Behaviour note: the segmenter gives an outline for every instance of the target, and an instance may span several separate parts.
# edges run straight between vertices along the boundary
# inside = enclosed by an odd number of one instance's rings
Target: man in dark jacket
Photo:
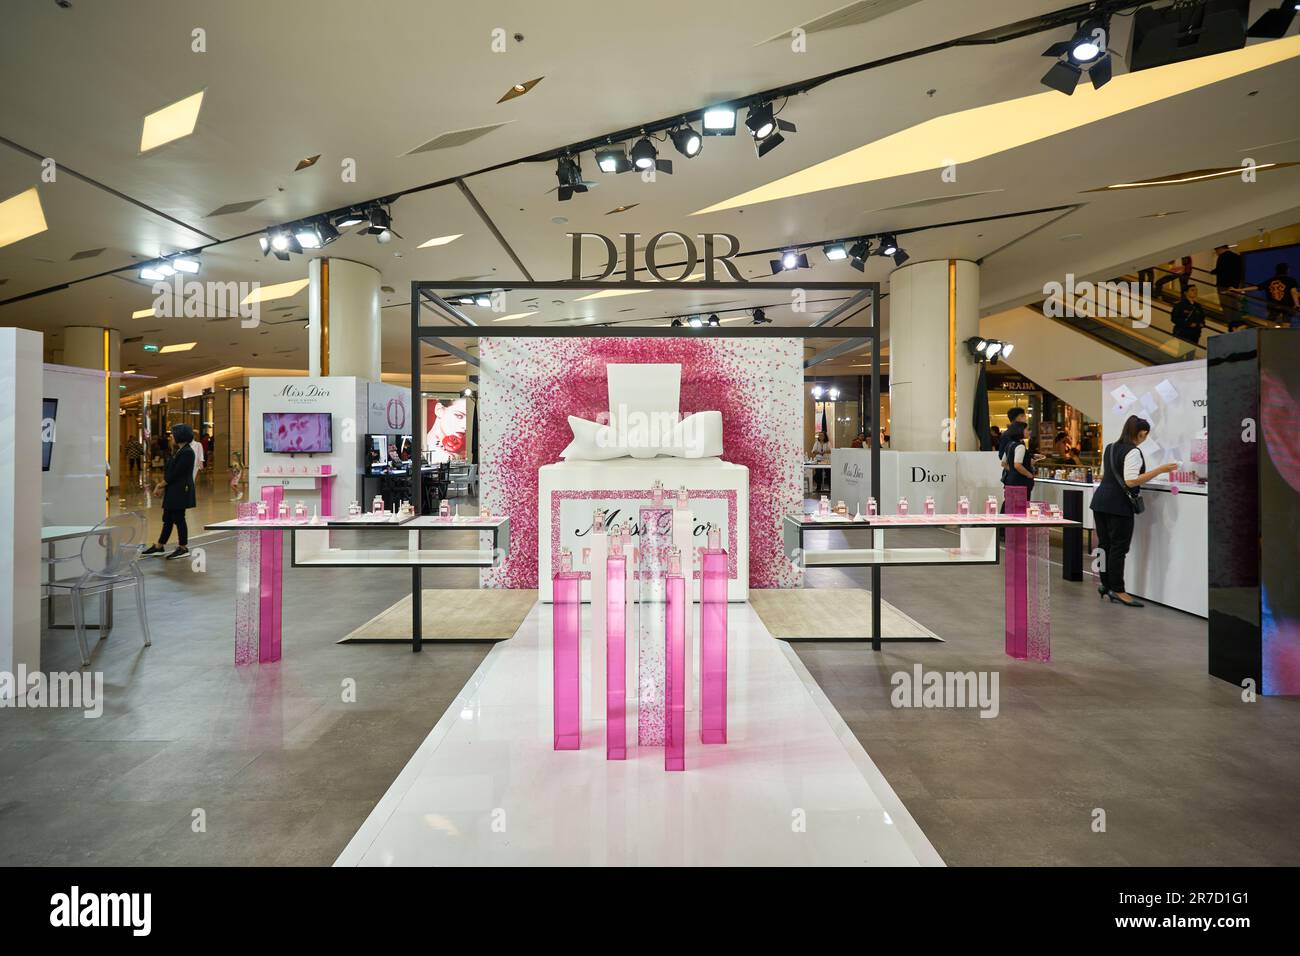
[[[189,444],[194,440],[193,428],[186,424],[176,424],[170,430],[178,448],[166,462],[164,480],[155,486],[154,495],[162,495],[163,521],[161,533],[157,542],[142,553],[147,556],[163,554],[173,527],[178,531],[178,547],[165,556],[170,560],[188,555],[188,530],[184,511],[196,507],[194,477],[196,457]]]
[[[1201,333],[1205,323],[1205,315],[1203,307],[1199,304],[1197,286],[1191,285],[1184,291],[1179,301],[1172,310],[1171,315],[1174,337],[1199,346]]]

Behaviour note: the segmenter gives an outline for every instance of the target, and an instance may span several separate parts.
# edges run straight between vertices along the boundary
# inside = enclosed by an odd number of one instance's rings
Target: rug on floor
[[[750,588],[749,601],[773,637],[785,640],[868,640],[872,638],[871,592],[860,588],[820,588],[760,589]],[[937,635],[888,602],[882,601],[881,617],[882,641],[892,639],[942,641]]]
[[[537,590],[507,589],[424,589],[422,601],[422,635],[424,641],[506,641],[514,635],[537,600]],[[411,638],[411,599],[409,594],[337,642],[409,642]]]

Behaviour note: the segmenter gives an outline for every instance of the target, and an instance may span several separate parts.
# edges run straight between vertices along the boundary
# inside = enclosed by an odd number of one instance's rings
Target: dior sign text
[[[650,238],[644,249],[644,266],[655,280],[663,282],[681,282],[691,276],[700,260],[700,251],[692,237],[680,231],[664,231]],[[572,243],[572,281],[601,281],[613,275],[618,265],[619,252],[615,241],[603,234],[586,232],[569,233]],[[740,243],[736,236],[723,233],[698,234],[703,246],[704,281],[710,282],[720,278],[716,267],[720,265],[733,281],[739,283],[747,282],[731,260],[739,253]],[[656,257],[660,250],[660,245],[667,239],[680,244],[684,252],[681,275],[666,277],[661,273]],[[602,271],[598,276],[584,276],[582,266],[582,241],[584,237],[597,240],[603,244],[607,259]],[[622,233],[625,283],[636,281],[636,245],[641,233]],[[727,252],[720,252],[715,242],[720,239],[726,240],[728,247]]]

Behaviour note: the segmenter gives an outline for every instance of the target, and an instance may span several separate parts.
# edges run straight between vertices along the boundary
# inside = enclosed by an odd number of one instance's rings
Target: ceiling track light
[[[865,263],[870,254],[870,244],[868,240],[864,239],[860,239],[851,246],[848,251],[848,256],[852,267],[860,272],[865,272]]]
[[[603,172],[617,174],[626,172],[634,168],[623,147],[611,146],[594,151],[597,165]]]
[[[673,170],[671,161],[658,159],[658,151],[647,135],[643,135],[633,146],[630,153],[632,162],[635,168],[643,173],[653,170],[667,174],[671,174]]]
[[[1300,8],[1300,4],[1292,0],[1283,0],[1276,9],[1267,10],[1251,25],[1247,33],[1247,37],[1252,38],[1279,39],[1285,36],[1291,25],[1296,13]]]
[[[765,311],[761,308],[755,308],[752,315],[754,325],[758,326],[759,325],[769,324],[773,321],[765,315]]]
[[[881,237],[879,247],[877,251],[878,255],[892,258],[896,266],[900,266],[910,259],[909,255],[898,243],[896,237],[892,234],[886,234]]]
[[[701,152],[702,146],[702,135],[687,124],[673,130],[669,134],[676,150],[682,155],[688,158],[693,158]]]
[[[1094,88],[1099,89],[1111,80],[1113,73],[1113,65],[1107,49],[1109,34],[1109,18],[1102,16],[1089,18],[1081,21],[1070,39],[1052,44],[1042,55],[1058,60],[1041,79],[1042,84],[1067,95],[1072,95],[1085,70]]]
[[[848,250],[845,244],[841,242],[826,244],[823,248],[824,254],[828,261],[841,261],[848,258]]]
[[[797,249],[787,249],[782,252],[779,258],[770,261],[770,266],[773,274],[785,271],[791,271],[810,268],[808,256]]]
[[[707,324],[710,327],[720,327],[720,320],[718,315],[716,313],[708,315]]]
[[[559,184],[558,189],[558,201],[569,201],[575,193],[584,193],[588,191],[588,187],[582,177],[582,173],[577,157],[571,153],[559,157],[557,161],[556,177]]]
[[[704,109],[700,126],[704,136],[731,136],[736,134],[736,111],[734,107],[727,105],[720,104]]]
[[[761,158],[784,141],[783,132],[796,132],[795,125],[776,116],[770,102],[760,102],[749,108],[745,122],[755,143],[757,155]]]

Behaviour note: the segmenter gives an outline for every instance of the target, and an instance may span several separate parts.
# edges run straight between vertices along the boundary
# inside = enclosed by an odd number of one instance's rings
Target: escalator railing
[[[1052,296],[1032,307],[1047,318],[1070,326],[1078,331],[1115,348],[1143,364],[1167,364],[1206,357],[1206,346],[1180,339],[1174,335],[1169,306],[1152,301],[1149,324],[1130,315],[1100,314],[1111,310],[1097,308],[1097,300],[1078,295],[1070,296],[1063,292],[1058,296]]]

